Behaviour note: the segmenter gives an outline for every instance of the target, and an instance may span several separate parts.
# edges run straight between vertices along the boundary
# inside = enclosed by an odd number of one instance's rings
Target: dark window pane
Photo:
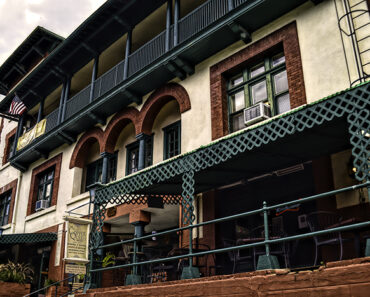
[[[240,110],[244,108],[245,106],[245,102],[244,91],[240,91],[230,96],[230,112],[232,112],[232,113]]]
[[[265,66],[262,64],[256,66],[252,68],[251,67],[250,74],[250,78],[252,78],[258,76],[260,74],[264,73],[265,71]]]
[[[267,93],[266,80],[259,82],[251,86],[251,92],[252,96],[253,104],[255,104],[259,102],[267,100]]]

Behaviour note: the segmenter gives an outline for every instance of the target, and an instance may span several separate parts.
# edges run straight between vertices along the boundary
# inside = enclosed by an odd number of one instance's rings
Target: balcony
[[[233,8],[228,7],[228,1],[220,0],[209,0],[178,21],[178,44],[174,45],[175,28],[173,24],[170,30],[170,47],[166,52],[166,31],[162,32],[133,53],[128,58],[128,75],[125,80],[123,74],[125,59],[119,63],[67,101],[64,120],[60,123],[57,122],[59,109],[55,110],[46,117],[45,133],[24,148],[16,152],[10,161],[13,166],[23,171],[27,169],[28,165],[41,157],[46,157],[50,151],[65,143],[73,144],[77,135],[99,122],[104,124],[106,117],[134,102],[140,103],[142,96],[168,81],[176,77],[183,79],[194,72],[194,66],[233,43],[241,39],[240,32],[233,30],[235,26],[251,33],[305,2],[304,0],[289,0],[278,3],[272,0],[232,0]]]

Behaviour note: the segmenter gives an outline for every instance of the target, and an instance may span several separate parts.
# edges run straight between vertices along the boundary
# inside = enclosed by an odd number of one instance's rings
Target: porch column
[[[94,60],[93,68],[92,72],[91,83],[90,95],[89,102],[92,102],[94,98],[95,80],[97,79],[98,69],[99,59],[99,55],[97,55]]]
[[[232,11],[230,10],[234,9],[234,4],[233,0],[228,0],[228,11]]]
[[[45,98],[40,101],[39,111],[38,109],[37,123],[38,123],[42,120],[43,116],[44,103],[45,99]]]
[[[192,226],[195,219],[194,210],[194,186],[195,182],[194,177],[194,170],[189,170],[184,173],[182,177],[182,216],[183,220],[182,224]],[[189,256],[189,267],[184,267],[182,272],[181,279],[186,279],[199,278],[200,276],[199,270],[197,267],[193,267],[193,258]],[[193,245],[192,241],[193,237],[193,228],[189,228],[189,254],[193,254]]]
[[[132,40],[132,29],[130,29],[127,33],[127,38],[126,42],[125,55],[124,67],[123,80],[127,79],[128,75],[129,65],[129,55],[131,54]]]
[[[145,233],[145,226],[150,223],[151,219],[151,213],[140,210],[133,210],[129,215],[129,223],[133,225],[135,229],[134,237],[137,238],[142,237]],[[141,284],[141,276],[138,272],[138,266],[133,266],[132,274],[126,276],[125,285]],[[141,243],[135,241],[134,244],[134,249],[133,247],[134,252],[132,262],[134,263],[138,262],[137,256],[137,252],[141,252]]]
[[[69,97],[71,81],[71,78],[68,78],[66,84],[64,95],[63,106],[62,104],[61,121],[59,122],[63,122],[65,118],[66,107],[68,98]]]
[[[104,152],[100,154],[103,159],[102,170],[102,184],[106,184],[108,181],[108,169],[109,159],[113,155],[107,152]]]
[[[165,46],[165,50],[166,52],[169,51],[170,47],[170,39],[171,41],[170,34],[170,28],[172,20],[172,0],[168,0],[167,3],[166,20],[166,35]]]
[[[16,153],[17,149],[17,144],[18,140],[22,133],[24,120],[24,113],[20,118],[18,124],[14,140],[14,143],[12,149],[12,155],[13,157]]]
[[[136,136],[137,140],[138,138],[139,144],[139,148],[138,165],[138,170],[145,168],[145,142],[146,140],[149,136],[143,133],[141,133]]]
[[[64,93],[65,95],[66,82],[64,82],[62,88],[60,99],[58,114],[57,120],[57,124],[60,124],[61,122],[61,118],[63,106],[64,96],[65,96]]]
[[[179,42],[179,27],[180,9],[180,0],[175,0],[174,13],[174,46],[176,46]]]

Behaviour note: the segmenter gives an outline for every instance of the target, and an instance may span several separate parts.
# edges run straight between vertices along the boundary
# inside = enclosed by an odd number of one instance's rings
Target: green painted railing
[[[263,214],[264,220],[264,240],[252,243],[233,246],[192,253],[189,245],[189,254],[137,262],[136,257],[137,250],[136,245],[138,241],[152,238],[153,234],[148,235],[114,243],[103,245],[95,248],[99,250],[125,244],[134,243],[134,250],[133,263],[118,265],[110,267],[91,269],[89,273],[94,273],[114,269],[133,267],[134,274],[136,274],[138,265],[143,265],[166,262],[176,260],[187,258],[191,259],[195,257],[232,251],[251,248],[261,246],[265,246],[266,257],[270,257],[270,252],[269,245],[276,244],[301,239],[324,235],[331,233],[352,230],[369,226],[370,228],[370,220],[362,222],[311,232],[278,238],[270,239],[269,234],[268,215],[269,211],[284,207],[300,204],[347,192],[356,190],[367,187],[368,192],[370,192],[370,181],[365,183],[314,195],[304,198],[269,206],[264,201],[262,208],[216,219],[196,224],[156,233],[155,236],[157,237],[172,233],[190,230],[191,234],[193,229],[212,224],[234,220],[248,216],[259,214]],[[265,268],[277,268],[275,267],[262,267]],[[267,262],[269,266],[272,264]]]

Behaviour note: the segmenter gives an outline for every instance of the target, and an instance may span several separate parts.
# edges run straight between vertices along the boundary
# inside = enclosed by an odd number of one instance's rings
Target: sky
[[[0,0],[0,66],[34,29],[38,25],[42,26],[64,37],[68,37],[69,34],[101,5],[106,1],[104,0]]]

